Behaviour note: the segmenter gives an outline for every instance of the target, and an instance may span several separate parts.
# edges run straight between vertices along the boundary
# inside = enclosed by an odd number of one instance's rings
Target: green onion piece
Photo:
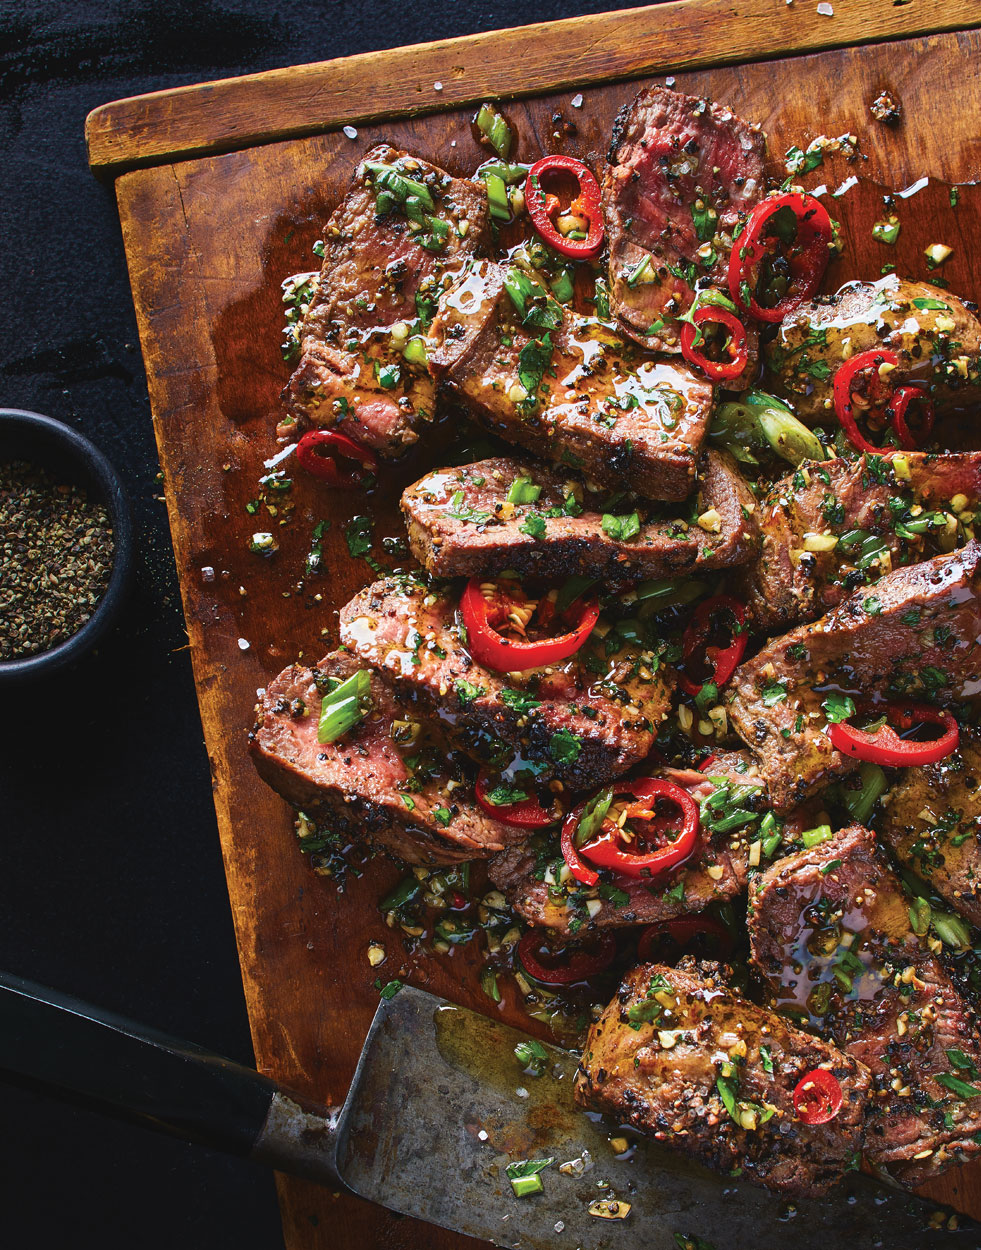
[[[771,858],[780,845],[782,838],[782,834],[777,832],[763,839],[761,848],[763,853],[767,858]]]
[[[487,997],[492,1001],[496,1003],[501,1003],[501,995],[497,980],[497,976],[493,969],[487,968],[482,973],[480,979],[481,988]]]
[[[696,580],[662,579],[655,579],[642,582],[636,588],[637,601],[640,606],[640,615],[645,616],[690,603],[702,596],[709,588],[707,583]]]
[[[970,933],[966,924],[961,917],[949,913],[937,912],[934,908],[931,921],[934,931],[944,944],[957,949],[965,949],[970,946]]]
[[[604,278],[596,278],[594,298],[596,317],[602,321],[609,321],[611,317],[609,298],[609,288]]]
[[[491,216],[504,221],[510,221],[512,217],[506,182],[495,174],[484,171],[482,176],[486,189]]]
[[[542,487],[534,483],[527,477],[519,477],[511,483],[506,496],[506,501],[515,504],[535,503],[542,492]]]
[[[379,907],[382,912],[394,911],[412,901],[420,892],[423,884],[412,875],[406,878],[380,901]]]
[[[523,183],[527,177],[529,167],[525,165],[491,161],[482,165],[476,172],[476,176],[482,180],[490,176],[497,177],[509,186]]]
[[[574,837],[574,844],[577,848],[581,847],[591,840],[599,831],[613,801],[614,793],[612,789],[607,789],[602,791],[587,804],[578,823]]]
[[[802,832],[801,836],[801,840],[805,848],[809,849],[831,839],[832,835],[832,830],[830,825],[825,824],[806,831]]]
[[[908,911],[911,927],[917,936],[925,936],[928,930],[932,913],[931,905],[927,899],[922,897],[915,897]]]
[[[564,266],[549,284],[553,294],[560,303],[567,304],[574,299],[574,285],[572,269]]]
[[[323,744],[333,742],[351,729],[363,716],[361,702],[370,692],[370,671],[360,670],[338,685],[322,699],[317,741]]]
[[[882,768],[877,764],[866,762],[860,765],[861,788],[856,791],[850,790],[845,786],[840,787],[842,802],[855,822],[865,825],[880,797],[888,787],[888,780]]]
[[[631,269],[626,275],[625,281],[628,287],[632,289],[639,283],[654,281],[650,255],[645,255],[640,262]],[[651,276],[648,278],[648,271],[651,271]]]
[[[410,337],[406,342],[402,352],[404,358],[411,363],[425,366],[428,362],[428,357],[425,338],[419,335]]]
[[[902,226],[896,217],[877,220],[872,226],[872,237],[881,243],[892,245],[896,243]]]
[[[364,168],[371,173],[374,186],[386,192],[398,202],[405,204],[410,197],[416,197],[429,211],[435,211],[436,206],[428,187],[423,183],[408,177],[401,173],[393,166],[369,161]]]
[[[477,127],[488,140],[493,148],[502,159],[507,161],[510,151],[513,137],[510,129],[504,119],[491,104],[486,102],[481,105],[476,118]]]

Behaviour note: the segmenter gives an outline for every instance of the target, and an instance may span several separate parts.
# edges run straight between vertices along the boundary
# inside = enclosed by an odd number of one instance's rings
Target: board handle
[[[0,1073],[109,1114],[234,1155],[246,1157],[334,1187],[342,1187],[335,1161],[337,1113],[285,1088],[251,1068],[46,987],[0,971]]]

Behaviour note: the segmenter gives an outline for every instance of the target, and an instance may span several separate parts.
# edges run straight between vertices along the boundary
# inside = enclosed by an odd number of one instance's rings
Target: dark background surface
[[[87,169],[82,127],[88,110],[111,99],[191,82],[628,5],[545,0],[535,5],[446,0],[441,6],[382,3],[287,5],[268,0],[8,3],[0,1],[0,140],[4,186],[0,195],[0,406],[34,409],[67,421],[93,438],[120,469],[133,504],[138,540],[137,572],[127,608],[100,652],[55,681],[4,694],[0,737],[0,966],[197,1042],[244,1062],[253,1061],[202,737],[163,502],[159,500],[150,413],[112,188],[96,181]],[[108,1248],[279,1247],[282,1241],[271,1173],[0,1083],[0,1243],[41,1248],[98,1244]]]

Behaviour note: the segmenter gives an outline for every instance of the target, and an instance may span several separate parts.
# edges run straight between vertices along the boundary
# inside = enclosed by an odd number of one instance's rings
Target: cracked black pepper
[[[114,540],[107,510],[101,503],[92,502],[81,487],[60,483],[45,472],[18,461],[0,464],[0,660],[12,660],[48,650],[71,638],[92,616],[108,584],[113,560]]]

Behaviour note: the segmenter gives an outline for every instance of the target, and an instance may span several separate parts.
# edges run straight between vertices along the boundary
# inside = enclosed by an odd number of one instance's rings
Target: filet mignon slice
[[[803,304],[781,324],[777,336],[768,347],[765,358],[772,390],[790,399],[800,419],[816,424],[827,424],[833,396],[833,377],[844,360],[867,350],[883,348],[897,352],[904,377],[927,383],[938,413],[976,408],[981,380],[981,323],[970,306],[947,291],[926,283],[908,281],[892,274],[874,281],[847,282],[832,298],[823,297]],[[977,444],[976,421],[945,423],[949,429],[939,427],[933,434],[942,447],[970,447]]]
[[[629,489],[650,499],[681,500],[694,488],[698,457],[712,412],[713,385],[683,363],[648,356],[602,321],[576,315],[553,301],[548,305],[551,328],[527,324],[504,286],[511,268],[484,261],[471,265],[461,297],[445,296],[432,330],[431,367],[446,380],[479,421],[492,432],[543,459],[582,471],[588,478],[618,490]]]
[[[981,739],[962,731],[960,749],[938,763],[903,770],[892,789],[882,798],[883,814],[879,824],[879,835],[898,857],[929,884],[976,927],[981,927]]]
[[[386,456],[397,456],[418,439],[420,429],[435,416],[435,386],[425,364],[408,361],[401,352],[408,335],[421,333],[420,302],[428,301],[434,310],[442,276],[459,268],[465,258],[484,240],[489,215],[482,184],[453,177],[421,159],[382,143],[368,152],[357,168],[350,190],[331,216],[324,231],[324,260],[317,291],[300,328],[300,360],[283,394],[288,412],[315,425],[335,427]],[[415,230],[400,205],[380,214],[371,165],[385,165],[426,186],[435,207],[431,216],[447,227],[444,240],[436,239],[431,228]]]
[[[574,1090],[578,1105],[608,1113],[670,1147],[728,1174],[739,1168],[748,1179],[778,1192],[801,1196],[822,1195],[856,1165],[867,1107],[869,1071],[832,1044],[799,1030],[782,1017],[736,996],[708,964],[699,971],[687,960],[678,969],[656,964],[639,965],[626,975],[618,993],[588,1033]],[[827,1124],[806,1125],[796,1113],[792,1094],[803,1075],[819,1068],[827,1069],[840,1084],[844,1096],[839,1114]],[[732,1111],[723,1102],[722,1089],[734,1096]]]
[[[617,115],[603,188],[604,219],[608,238],[611,304],[626,332],[655,351],[680,352],[680,318],[691,306],[695,282],[701,279],[725,291],[733,231],[764,195],[765,136],[758,126],[748,125],[723,105],[656,86],[644,90]]]
[[[839,604],[849,592],[873,583],[892,568],[915,563],[964,543],[973,532],[973,515],[981,502],[981,453],[938,455],[909,452],[898,457],[863,455],[856,460],[836,459],[821,463],[807,462],[771,488],[756,512],[762,543],[757,557],[745,570],[744,590],[753,620],[770,634],[818,617]],[[960,522],[951,502],[972,522]],[[822,549],[833,538],[839,542],[829,550]]]
[[[872,1113],[866,1131],[865,1151],[870,1161],[887,1169],[904,1184],[912,1186],[979,1152],[974,1136],[981,1131],[981,1042],[975,1017],[926,943],[912,931],[906,897],[870,831],[851,825],[828,841],[778,862],[764,874],[751,894],[749,924],[753,958],[769,984],[776,1008],[790,1012],[873,1071]]]
[[[333,822],[356,838],[369,840],[409,864],[443,864],[490,856],[525,835],[487,816],[473,801],[473,766],[450,751],[440,730],[431,722],[420,722],[416,713],[400,705],[377,676],[371,681],[371,708],[362,721],[335,743],[318,743],[320,704],[329,678],[342,681],[362,667],[352,656],[340,651],[330,654],[313,670],[292,664],[276,677],[260,696],[257,721],[250,738],[252,760],[263,779],[292,804],[309,812],[329,814]],[[419,732],[404,727],[413,722]],[[401,747],[394,739],[407,738]]]
[[[601,886],[589,888],[577,882],[565,868],[557,834],[543,833],[494,857],[489,867],[489,877],[506,896],[511,906],[531,924],[566,934],[580,934],[592,928],[623,927],[652,924],[704,910],[709,904],[738,896],[745,892],[751,857],[760,863],[759,847],[750,850],[755,838],[752,825],[720,834],[701,825],[693,855],[677,869],[648,880],[632,879],[601,869]],[[703,772],[659,768],[650,773],[685,787],[698,801],[716,789]],[[740,806],[752,811],[765,811],[765,789],[756,777],[735,772],[720,761],[711,771],[716,775],[731,775],[735,785],[753,785],[757,792],[742,800]],[[745,764],[736,752],[729,759]]]
[[[549,578],[578,574],[597,578],[610,588],[647,578],[657,578],[727,567],[749,559],[755,548],[755,499],[729,455],[711,450],[704,454],[696,498],[683,509],[656,509],[637,501],[639,533],[626,540],[612,536],[602,527],[608,494],[586,488],[575,476],[523,460],[500,457],[431,472],[404,492],[401,504],[413,553],[430,574],[441,576],[491,575],[508,569]],[[535,502],[509,503],[507,495],[517,480],[541,489]],[[544,530],[541,537],[529,532],[529,518],[541,518]]]
[[[653,652],[642,651],[622,639],[614,651],[611,634],[603,641],[595,634],[572,658],[545,668],[510,674],[496,673],[474,663],[465,647],[458,618],[459,588],[431,590],[411,579],[390,578],[372,584],[352,599],[340,612],[341,641],[369,667],[381,674],[401,694],[437,714],[449,738],[472,756],[501,770],[520,758],[543,779],[554,778],[578,790],[602,784],[625,771],[648,755],[668,707],[676,676]]]
[[[981,544],[976,539],[959,551],[890,572],[874,586],[854,592],[824,617],[772,641],[735,671],[727,710],[734,729],[755,752],[775,810],[786,811],[823,784],[856,768],[859,762],[832,749],[823,704],[830,691],[843,690],[858,698],[909,699],[948,704],[981,695]]]

